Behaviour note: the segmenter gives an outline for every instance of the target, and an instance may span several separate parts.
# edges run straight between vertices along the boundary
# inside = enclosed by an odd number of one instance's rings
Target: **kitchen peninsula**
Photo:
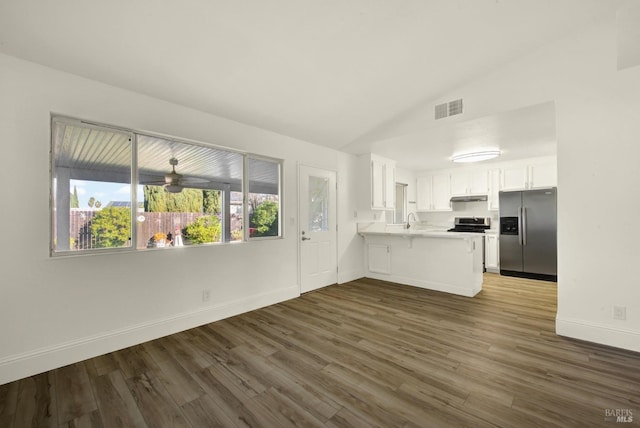
[[[432,229],[406,228],[396,225],[387,225],[380,223],[360,223],[357,231],[365,239],[365,272],[367,277],[382,280],[470,297],[474,296],[481,291],[483,278],[483,235],[471,233],[450,233],[443,229]]]

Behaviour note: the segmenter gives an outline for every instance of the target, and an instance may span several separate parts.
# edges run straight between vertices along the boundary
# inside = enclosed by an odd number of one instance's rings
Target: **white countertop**
[[[402,237],[440,238],[453,239],[459,239],[480,238],[484,234],[460,232],[448,232],[447,229],[426,227],[428,228],[419,227],[407,229],[400,225],[388,225],[381,223],[358,223],[358,233],[364,235],[382,235]]]

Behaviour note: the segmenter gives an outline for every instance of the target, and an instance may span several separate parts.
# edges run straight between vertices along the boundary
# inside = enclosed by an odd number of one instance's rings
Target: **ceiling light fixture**
[[[487,150],[483,150],[458,154],[452,156],[451,161],[459,163],[467,163],[483,161],[495,158],[501,154],[500,150],[494,149]]]
[[[179,193],[183,190],[183,186],[175,184],[168,184],[164,186],[164,189],[169,193]]]

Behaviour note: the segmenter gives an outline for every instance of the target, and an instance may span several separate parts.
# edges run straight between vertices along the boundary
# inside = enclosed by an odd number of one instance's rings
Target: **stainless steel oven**
[[[467,233],[480,233],[484,234],[485,230],[490,229],[491,219],[487,217],[456,217],[453,228],[449,229],[448,232]],[[482,241],[482,254],[483,272],[486,271],[485,260],[485,238]]]

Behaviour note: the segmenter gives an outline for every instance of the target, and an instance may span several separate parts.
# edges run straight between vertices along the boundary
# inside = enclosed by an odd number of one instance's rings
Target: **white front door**
[[[301,292],[308,292],[329,285],[337,283],[337,241],[336,176],[335,172],[302,165],[299,168],[299,225]]]

